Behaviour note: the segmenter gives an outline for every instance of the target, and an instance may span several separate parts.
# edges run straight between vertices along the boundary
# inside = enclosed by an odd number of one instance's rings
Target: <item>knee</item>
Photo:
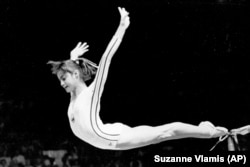
[[[173,139],[178,136],[178,127],[184,126],[183,125],[183,123],[179,122],[174,122],[172,123],[171,123],[164,125],[163,126],[159,132],[159,139],[160,141],[169,140]]]

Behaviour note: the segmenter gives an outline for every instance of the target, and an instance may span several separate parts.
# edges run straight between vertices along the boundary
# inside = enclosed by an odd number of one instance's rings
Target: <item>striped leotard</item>
[[[108,124],[103,124],[99,116],[99,107],[96,106],[92,101],[93,92],[88,89],[84,89],[79,95],[75,101],[70,103],[68,111],[68,115],[70,123],[70,126],[74,134],[82,140],[96,147],[103,149],[115,149],[116,145],[117,142],[120,136],[121,131],[121,127],[122,127],[120,123]]]
[[[86,142],[96,147],[103,149],[116,149],[116,145],[121,133],[123,124],[122,123],[104,124],[101,120],[99,115],[100,107],[100,100],[103,90],[107,75],[108,70],[113,53],[112,52],[114,48],[120,44],[121,40],[116,38],[112,41],[108,52],[103,56],[98,69],[95,80],[92,84],[81,92],[74,101],[71,101],[68,110],[68,115],[70,123],[71,128],[74,134],[81,139]]]

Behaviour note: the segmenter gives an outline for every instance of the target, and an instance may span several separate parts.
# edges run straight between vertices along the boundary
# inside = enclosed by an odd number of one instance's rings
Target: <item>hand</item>
[[[89,44],[88,46],[86,42],[85,41],[82,45],[82,42],[78,42],[77,46],[70,52],[70,58],[71,60],[75,60],[77,59],[86,52],[88,51]]]
[[[120,18],[121,16],[120,21],[120,25],[125,28],[127,28],[129,26],[130,22],[129,15],[128,17],[129,13],[125,10],[125,8],[118,7],[120,14]]]
[[[208,137],[216,138],[217,137],[223,136],[227,134],[228,134],[228,130],[227,129],[223,127],[219,127],[217,126],[215,127],[212,123],[208,121],[203,121],[205,122],[201,122],[199,125],[199,128],[200,126],[203,130],[204,128],[205,133],[208,134]]]
[[[230,132],[234,135],[240,134],[241,135],[245,135],[249,133],[250,133],[250,125],[247,125],[240,128],[230,130],[232,131]]]

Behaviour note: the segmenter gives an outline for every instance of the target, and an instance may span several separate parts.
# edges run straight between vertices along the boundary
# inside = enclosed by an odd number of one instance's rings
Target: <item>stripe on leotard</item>
[[[99,68],[96,76],[97,78],[95,85],[91,103],[91,108],[90,119],[93,130],[98,136],[104,139],[112,141],[117,141],[120,134],[116,134],[105,132],[101,128],[98,124],[98,119],[99,115],[98,106],[100,105],[101,91],[100,91],[102,87],[103,87],[105,83],[101,83],[103,82],[103,79],[104,73],[107,67],[106,66],[109,56],[110,53],[114,47],[118,40],[119,39],[116,39],[111,47],[111,48],[108,53],[107,56],[104,56],[105,60],[100,60],[103,61],[104,61],[104,66],[102,72],[101,70],[100,72],[101,68]],[[98,81],[100,80],[100,84],[98,84]],[[102,75],[100,79],[99,78],[100,76],[98,75]],[[97,101],[96,99],[97,97]],[[101,74],[100,73],[101,71]]]

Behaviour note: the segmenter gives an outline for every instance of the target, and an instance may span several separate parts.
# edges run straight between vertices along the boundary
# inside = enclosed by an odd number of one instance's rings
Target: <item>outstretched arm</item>
[[[106,81],[110,64],[110,62],[113,56],[117,50],[129,25],[130,24],[129,15],[128,17],[129,13],[123,8],[120,8],[119,6],[120,18],[120,23],[113,37],[109,43],[100,61],[97,73],[95,78],[91,85],[88,87],[94,91],[94,89],[98,89],[99,98],[103,91],[104,85]]]
[[[84,53],[88,51],[88,49],[89,45],[85,42],[84,43],[80,42],[79,41],[77,45],[70,53],[70,59],[76,61],[74,60],[80,59],[78,58],[84,54]]]

